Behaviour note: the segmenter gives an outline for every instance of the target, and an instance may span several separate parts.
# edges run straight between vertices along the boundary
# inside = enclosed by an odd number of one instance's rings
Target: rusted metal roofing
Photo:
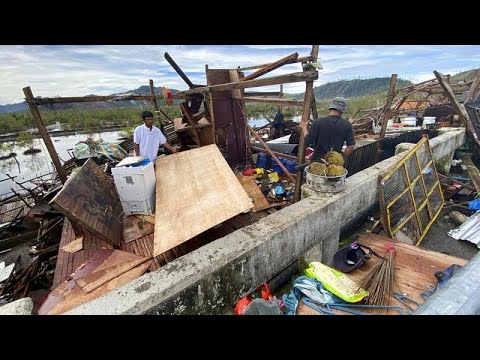
[[[456,228],[449,231],[448,235],[458,240],[466,240],[475,244],[480,249],[480,211],[477,211],[474,215],[470,216],[471,217],[460,226]]]

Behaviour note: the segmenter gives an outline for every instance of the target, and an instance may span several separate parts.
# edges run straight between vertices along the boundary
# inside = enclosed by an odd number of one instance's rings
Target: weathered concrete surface
[[[12,302],[4,305],[0,307],[0,315],[32,315],[33,307],[33,302],[31,298],[27,297],[26,298],[22,298]]]
[[[399,154],[354,175],[347,179],[345,191],[334,194],[320,194],[312,196],[268,216],[256,223],[236,231],[172,262],[152,273],[147,274],[138,279],[91,302],[72,310],[67,314],[222,314],[238,300],[284,269],[308,250],[325,240],[343,224],[351,220],[377,202],[377,183],[378,175],[387,171],[404,156]],[[430,141],[436,158],[445,156],[464,143],[465,132],[462,130],[438,136]],[[338,244],[338,237],[325,245],[325,249],[335,249]]]
[[[315,261],[320,262],[326,265],[331,266],[333,263],[333,257],[335,253],[338,249],[339,240],[340,236],[340,229],[338,226],[330,235],[326,237],[318,244],[313,247],[302,255],[299,259],[299,263],[298,267],[300,272],[303,272],[307,268],[309,263]]]
[[[474,256],[463,268],[454,273],[453,277],[449,279],[445,286],[433,294],[428,301],[421,305],[413,314],[416,315],[480,315],[480,253]]]

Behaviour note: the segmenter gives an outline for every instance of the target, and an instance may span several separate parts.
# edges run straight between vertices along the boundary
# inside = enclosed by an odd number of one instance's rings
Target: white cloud
[[[163,57],[167,51],[194,84],[205,84],[205,63],[211,68],[236,68],[269,63],[295,52],[302,56],[310,55],[311,45],[110,45],[74,45],[70,46],[12,45],[0,47],[0,104],[16,103],[23,100],[23,87],[30,86],[35,96],[80,96],[91,94],[105,95],[134,89],[142,85],[148,85],[148,80],[153,79],[156,86],[165,85],[174,89],[184,90],[188,87]],[[315,86],[338,80],[360,78],[387,77],[396,72],[400,78],[418,81],[433,78],[433,70],[451,74],[479,67],[480,45],[452,45],[320,45],[319,57],[324,69],[320,71]],[[301,64],[290,64],[274,71],[265,76],[272,76],[301,71]],[[284,84],[284,92],[296,93],[305,91],[305,83]],[[254,89],[256,91],[278,91],[279,86]]]

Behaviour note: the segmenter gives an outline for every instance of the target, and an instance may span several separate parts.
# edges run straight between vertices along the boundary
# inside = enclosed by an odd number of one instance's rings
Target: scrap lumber
[[[471,159],[469,155],[467,153],[462,159],[463,163],[466,165],[469,176],[475,188],[476,192],[480,193],[480,174],[479,170],[474,164]]]
[[[255,212],[263,210],[271,207],[269,203],[251,176],[238,175],[237,178],[242,186],[246,192],[251,198],[254,205],[253,211]]]
[[[155,215],[154,256],[161,254],[190,239],[208,229],[240,213],[253,207],[252,202],[240,184],[216,145],[208,145],[203,147],[159,158],[156,162],[156,209],[166,209]]]
[[[450,85],[446,80],[444,75],[434,70],[434,73],[438,80],[445,93],[449,99],[452,106],[456,111],[468,132],[472,135],[475,142],[480,146],[480,141],[477,134],[475,129],[463,104],[461,104],[457,101]]]
[[[123,220],[123,227],[122,232],[125,244],[134,241],[139,238],[154,233],[154,216],[148,215],[132,215],[128,216],[124,215]],[[149,220],[153,217],[153,221]]]
[[[62,250],[69,253],[74,253],[83,249],[83,240],[84,236],[82,236],[80,237],[75,239],[75,240],[68,244],[62,247]]]
[[[292,63],[296,61],[298,57],[298,53],[294,52],[296,53],[294,53],[283,58],[277,61],[267,65],[252,73],[239,80],[239,81],[243,81],[252,80],[259,77],[280,67],[286,64]]]
[[[74,273],[51,292],[40,306],[38,312],[39,315],[48,315],[61,314],[111,291],[137,278],[143,274],[150,265],[151,261],[143,261],[145,258],[124,251],[109,249],[101,249],[96,251],[88,261],[77,268]],[[113,270],[116,265],[121,265],[125,263],[131,263],[134,261],[139,261],[139,265],[121,273],[119,272],[106,274],[105,269]],[[92,287],[100,285],[89,292],[84,291],[77,283],[83,278],[91,280]],[[102,284],[103,280],[110,278],[112,279]],[[115,269],[119,270],[119,266]]]
[[[71,176],[60,192],[49,202],[57,210],[65,215],[70,219],[77,222],[91,232],[113,246],[118,248],[123,240],[121,218],[123,210],[113,179],[103,172],[99,166],[97,166],[94,160],[89,159],[76,174]]]
[[[175,95],[179,96],[207,93],[213,91],[223,91],[243,89],[253,87],[258,87],[288,83],[307,81],[313,81],[318,79],[318,71],[312,70],[311,71],[292,73],[284,75],[270,77],[268,78],[258,79],[243,81],[239,81],[228,83],[196,88],[180,92]]]
[[[117,277],[130,270],[152,259],[145,257],[114,265],[96,271],[79,279],[75,280],[76,284],[81,287],[83,291],[87,292],[91,292],[96,289],[112,280]]]

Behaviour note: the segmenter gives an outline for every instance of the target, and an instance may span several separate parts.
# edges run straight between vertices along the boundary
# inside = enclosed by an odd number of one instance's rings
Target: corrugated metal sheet
[[[460,226],[456,228],[449,231],[448,235],[458,240],[465,240],[474,243],[480,249],[480,211],[477,211],[474,215],[470,216],[471,217]]]

